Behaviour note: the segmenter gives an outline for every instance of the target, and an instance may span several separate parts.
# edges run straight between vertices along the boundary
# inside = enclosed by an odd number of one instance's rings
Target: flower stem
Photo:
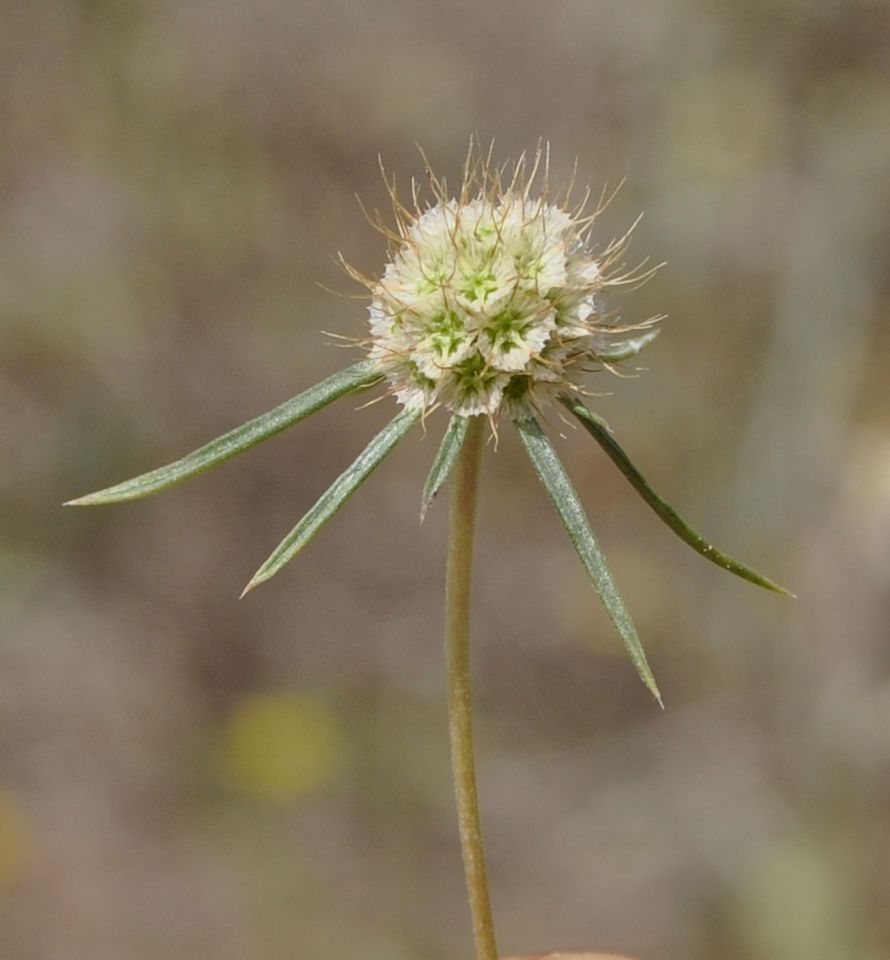
[[[497,960],[497,950],[487,882],[476,782],[473,741],[469,649],[469,610],[477,484],[482,445],[484,417],[473,416],[470,423],[453,475],[447,565],[446,604],[446,648],[448,672],[448,711],[453,773],[464,868],[477,960]]]

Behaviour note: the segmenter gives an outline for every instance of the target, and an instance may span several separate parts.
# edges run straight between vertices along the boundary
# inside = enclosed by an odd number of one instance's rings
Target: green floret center
[[[511,378],[504,389],[504,399],[518,406],[526,401],[530,394],[531,390],[531,381],[529,376],[525,375],[516,375]]]
[[[484,301],[490,294],[498,290],[500,284],[490,269],[469,274],[464,277],[461,291],[466,298],[472,302]]]
[[[431,347],[439,357],[448,356],[456,352],[466,339],[467,335],[462,319],[453,309],[436,315],[431,321],[428,327],[428,336]]]
[[[492,370],[481,355],[475,354],[451,367],[451,372],[457,391],[463,398],[476,397],[487,393],[492,385],[499,375],[497,371]]]
[[[431,378],[422,372],[415,361],[412,360],[407,363],[409,374],[417,386],[426,391],[433,390],[436,386],[436,381]]]
[[[485,326],[483,332],[492,346],[505,351],[520,346],[523,334],[531,321],[524,312],[515,307],[506,309],[492,318]]]

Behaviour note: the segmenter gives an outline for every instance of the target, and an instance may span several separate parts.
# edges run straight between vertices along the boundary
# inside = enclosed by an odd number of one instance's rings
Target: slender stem
[[[453,773],[464,868],[475,943],[477,960],[497,960],[497,949],[487,881],[476,783],[472,727],[469,643],[469,605],[478,471],[482,446],[484,418],[476,415],[471,420],[453,475],[447,566],[446,605],[446,649],[448,669],[448,711]]]

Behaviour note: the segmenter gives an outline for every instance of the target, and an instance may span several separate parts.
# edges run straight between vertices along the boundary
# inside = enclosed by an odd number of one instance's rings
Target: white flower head
[[[606,245],[598,254],[591,245],[590,229],[603,204],[588,212],[587,196],[571,210],[567,209],[571,188],[556,202],[550,197],[548,148],[540,146],[531,164],[522,157],[511,167],[493,167],[490,150],[484,155],[472,141],[458,197],[449,197],[446,183],[427,169],[433,202],[425,204],[415,183],[411,210],[400,202],[394,184],[387,182],[395,213],[395,229],[375,223],[389,238],[391,257],[381,277],[371,280],[347,268],[371,290],[369,356],[402,406],[427,410],[442,404],[456,414],[497,416],[502,410],[520,418],[560,393],[582,391],[579,377],[597,363],[608,364],[604,348],[612,335],[652,324],[653,320],[628,328],[605,314],[601,293],[610,286],[640,281],[646,276],[637,270],[618,276],[613,270],[625,250],[627,236]]]

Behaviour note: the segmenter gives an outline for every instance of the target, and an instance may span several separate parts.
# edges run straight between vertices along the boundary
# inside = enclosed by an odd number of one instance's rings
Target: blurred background
[[[557,183],[578,158],[582,181],[624,186],[596,228],[604,243],[644,212],[630,255],[669,263],[646,287],[613,303],[628,320],[670,314],[637,379],[594,378],[598,408],[651,481],[708,537],[800,594],[786,601],[721,573],[675,540],[580,431],[558,441],[647,647],[668,707],[659,712],[639,682],[511,431],[484,463],[474,612],[479,778],[502,953],[595,948],[655,960],[883,960],[890,956],[890,140],[890,8],[884,0],[673,0],[490,0],[478,2],[0,0],[0,947],[13,960],[226,960],[356,956],[366,960],[444,960],[472,955],[449,773],[441,641],[446,503],[418,527],[419,492],[446,419],[407,440],[289,570],[239,603],[239,590],[272,547],[393,411],[390,400],[359,412],[350,398],[197,481],[152,500],[97,510],[61,510],[62,501],[167,461],[312,384],[352,359],[320,333],[361,334],[366,306],[320,288],[359,293],[333,260],[338,251],[369,275],[381,271],[385,243],[363,220],[355,193],[371,208],[387,205],[376,156],[405,183],[423,170],[414,141],[453,179],[473,131],[507,157],[549,138]]]

